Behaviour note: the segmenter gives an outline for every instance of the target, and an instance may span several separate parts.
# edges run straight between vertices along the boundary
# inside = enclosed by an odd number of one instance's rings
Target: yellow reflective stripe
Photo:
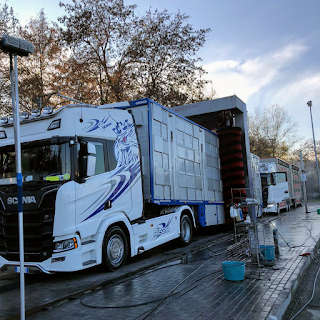
[[[59,176],[49,176],[45,178],[45,180],[50,181],[60,181],[60,180]]]

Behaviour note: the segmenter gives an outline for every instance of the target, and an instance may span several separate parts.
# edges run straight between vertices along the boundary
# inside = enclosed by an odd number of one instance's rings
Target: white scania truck
[[[220,178],[219,143],[216,134],[169,110],[149,99],[144,99],[136,101],[99,106],[81,105],[81,104],[65,106],[50,114],[50,108],[45,108],[43,114],[35,113],[29,118],[21,121],[25,262],[26,272],[41,271],[47,273],[62,271],[67,272],[79,270],[98,265],[110,270],[115,270],[125,263],[126,259],[174,239],[178,239],[183,246],[190,243],[194,227],[221,224],[225,223],[222,194],[222,183]],[[4,118],[0,130],[0,269],[12,269],[19,266],[19,250],[14,138],[13,125]]]

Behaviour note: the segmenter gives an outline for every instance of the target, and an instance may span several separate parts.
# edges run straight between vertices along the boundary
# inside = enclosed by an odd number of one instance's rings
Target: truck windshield
[[[262,187],[266,187],[271,185],[271,178],[269,174],[263,174],[265,175],[261,175],[261,181]]]
[[[70,149],[68,142],[52,144],[50,140],[42,140],[38,142],[28,143],[22,144],[21,149],[22,174],[24,183],[34,181],[65,181],[70,179],[71,170]],[[16,169],[14,145],[10,146],[0,147],[0,160],[1,164],[0,169],[0,185],[9,184],[16,184]]]

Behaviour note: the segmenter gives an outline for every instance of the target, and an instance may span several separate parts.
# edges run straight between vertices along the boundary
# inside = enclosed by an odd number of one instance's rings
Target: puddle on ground
[[[180,260],[180,263],[185,264],[191,263],[203,260],[207,260],[211,258],[211,254],[210,256],[211,251],[207,249],[205,249],[194,253],[183,256]]]
[[[209,259],[212,258],[215,253],[215,251],[208,249],[204,249],[202,250],[194,253],[188,254],[176,260],[165,263],[145,272],[146,274],[154,271],[157,270],[182,264],[189,264],[194,263],[200,261],[204,261]],[[218,251],[221,252],[222,250]]]

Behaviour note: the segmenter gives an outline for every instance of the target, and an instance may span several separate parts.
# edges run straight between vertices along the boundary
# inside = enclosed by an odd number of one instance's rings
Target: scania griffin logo
[[[36,201],[35,196],[26,196],[22,198],[22,202],[25,203],[29,204],[32,203],[36,203]],[[18,198],[16,197],[8,197],[7,200],[7,204],[9,205],[14,204],[18,204]]]

